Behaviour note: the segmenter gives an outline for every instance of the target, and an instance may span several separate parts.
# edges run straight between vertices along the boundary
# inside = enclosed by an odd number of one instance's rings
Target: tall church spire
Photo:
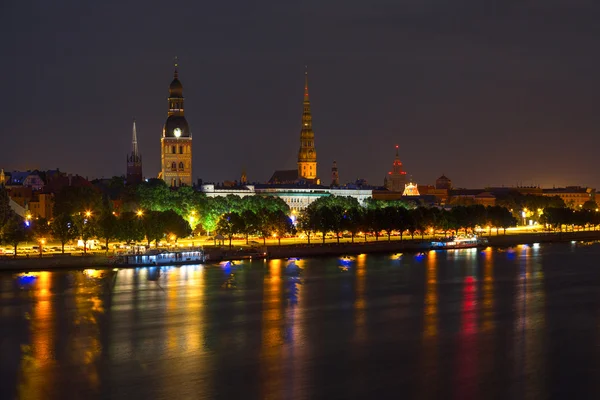
[[[178,58],[179,57],[175,56],[174,61],[174,79],[178,79]]]
[[[132,149],[130,153],[127,158],[127,176],[126,178],[127,184],[137,184],[143,181],[142,167],[142,158],[140,153],[139,153],[137,137],[136,122],[134,118],[133,122],[132,135]]]
[[[134,117],[133,123],[132,142],[132,155],[137,156],[139,156],[138,146],[136,128],[136,122]]]
[[[298,155],[298,175],[299,179],[310,180],[317,181],[317,158],[314,142],[314,132],[312,128],[312,119],[308,88],[308,73],[305,68],[305,76],[304,95],[301,132],[300,139],[300,147]]]

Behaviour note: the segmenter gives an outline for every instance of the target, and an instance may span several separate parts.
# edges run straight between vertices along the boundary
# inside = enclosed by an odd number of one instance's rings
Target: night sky
[[[0,11],[2,60],[0,71],[2,85],[0,166],[6,169],[57,169],[93,178],[124,174],[126,154],[130,150],[132,117],[136,118],[146,177],[156,176],[159,170],[161,129],[166,118],[168,86],[173,76],[173,57],[178,55],[188,118],[194,141],[194,177],[213,182],[238,179],[244,167],[250,181],[266,181],[275,169],[295,169],[299,141],[304,65],[308,65],[319,174],[325,184],[331,182],[331,162],[337,159],[342,183],[360,178],[380,186],[393,161],[395,144],[399,144],[404,169],[420,184],[431,184],[444,172],[457,186],[474,188],[489,185],[586,185],[600,188],[598,149],[600,142],[600,3],[596,0],[318,0],[142,1],[31,0],[3,2]]]

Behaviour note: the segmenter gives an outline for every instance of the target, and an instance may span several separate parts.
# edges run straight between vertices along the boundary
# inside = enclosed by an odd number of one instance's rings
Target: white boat
[[[476,236],[469,237],[457,237],[445,238],[441,240],[437,241],[432,241],[430,246],[432,250],[441,249],[451,249],[472,248],[487,245],[488,241],[487,238],[479,238]]]

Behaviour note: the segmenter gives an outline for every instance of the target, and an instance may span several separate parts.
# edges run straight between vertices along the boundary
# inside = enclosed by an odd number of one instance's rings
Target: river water
[[[304,399],[385,398],[451,399],[600,398],[600,244],[521,245],[510,249],[433,251],[419,255],[363,255],[347,258],[257,261],[218,265],[110,270],[58,271],[29,274],[0,273],[0,399],[50,399]]]

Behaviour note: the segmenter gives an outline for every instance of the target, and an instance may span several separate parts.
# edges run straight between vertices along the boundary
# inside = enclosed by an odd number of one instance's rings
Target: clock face
[[[175,128],[173,132],[175,137],[180,137],[181,135],[181,129],[179,128]]]

